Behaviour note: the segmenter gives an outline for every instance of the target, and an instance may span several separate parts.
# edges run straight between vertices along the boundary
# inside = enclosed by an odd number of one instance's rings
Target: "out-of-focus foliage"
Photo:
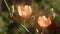
[[[10,34],[8,33],[12,34],[10,33],[19,34],[29,34],[25,29],[18,25],[17,26],[17,22],[13,19],[10,17],[10,13],[7,8],[3,0],[0,0],[0,34]],[[57,27],[59,27],[60,27],[60,0],[43,0],[39,3],[42,5],[43,5],[45,10],[49,10],[50,8],[54,8],[56,15],[55,22]],[[27,28],[32,32],[34,32],[34,34],[36,34],[35,27],[36,29],[36,20],[32,20],[32,18],[28,19],[27,18],[24,22],[24,19],[20,18],[22,19],[18,18],[21,20],[20,23],[23,22],[21,23],[25,22],[27,23],[25,23]],[[34,15],[38,16],[35,14],[38,14],[38,8],[37,10],[38,4],[32,3],[33,4],[32,8],[33,6],[32,11],[33,9],[33,15]],[[12,2],[16,0],[7,0],[7,2],[10,8],[11,6],[14,2]],[[57,29],[58,34],[60,33],[58,31],[60,31],[59,28]],[[38,1],[37,0],[37,2],[38,2]],[[34,5],[35,5],[35,6],[34,7]],[[31,28],[33,29],[30,29]]]
[[[60,1],[60,0],[53,0],[52,5],[55,10],[56,14],[56,22],[57,26],[59,26],[60,28],[60,15],[59,17],[60,13],[60,3],[59,5]]]
[[[60,0],[55,0],[52,2],[53,6],[58,14],[60,14]]]

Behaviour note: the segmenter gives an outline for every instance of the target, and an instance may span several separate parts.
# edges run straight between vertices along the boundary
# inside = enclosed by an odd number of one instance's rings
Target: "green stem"
[[[23,24],[18,24],[29,33],[32,34]],[[17,23],[21,23],[20,22],[14,15],[13,18]]]
[[[25,22],[26,24],[26,19],[24,19],[23,25],[26,26],[26,25]]]

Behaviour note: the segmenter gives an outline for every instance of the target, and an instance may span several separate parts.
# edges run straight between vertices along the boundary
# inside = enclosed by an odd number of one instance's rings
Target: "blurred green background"
[[[0,34],[29,34],[27,31],[20,26],[18,24],[14,19],[10,17],[10,13],[6,6],[6,3],[5,5],[4,0],[0,0]],[[56,31],[57,29],[56,33],[57,31],[57,34],[60,34],[60,0],[36,0],[37,4],[39,1],[39,4],[43,5],[45,10],[49,10],[50,8],[54,8],[56,15],[55,22],[57,27]],[[24,22],[26,22],[26,27],[31,31],[32,31],[33,34],[39,34],[36,32],[35,31],[34,29],[36,28],[35,20],[31,20],[33,19],[31,18],[29,19],[28,19]],[[33,15],[37,15],[35,14],[38,13],[37,8],[38,7],[36,3],[35,6],[36,6],[35,9],[33,5],[32,7],[33,13]],[[6,0],[10,8],[12,5],[13,4],[15,4],[13,3],[17,0]],[[24,19],[20,18],[20,23],[24,21]],[[33,1],[32,4],[34,5]],[[36,12],[35,10],[36,8]],[[31,28],[33,29],[30,29]],[[34,32],[35,33],[33,33],[33,32]]]

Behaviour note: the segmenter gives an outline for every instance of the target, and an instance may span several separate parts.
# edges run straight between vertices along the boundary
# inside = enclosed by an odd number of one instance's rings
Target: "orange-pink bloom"
[[[31,16],[32,12],[31,6],[27,5],[23,6],[25,7],[19,5],[18,8],[18,12],[21,17],[25,18],[29,18]]]
[[[48,18],[45,16],[39,16],[38,19],[38,25],[43,28],[47,28],[51,23],[51,20],[49,16]]]

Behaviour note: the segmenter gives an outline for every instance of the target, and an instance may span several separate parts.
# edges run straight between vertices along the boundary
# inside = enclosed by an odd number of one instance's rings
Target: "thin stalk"
[[[10,9],[6,1],[7,0],[4,0],[5,3],[9,11],[10,11]]]
[[[26,30],[28,33],[32,34],[23,24],[19,24],[21,27],[22,25],[22,28]],[[13,18],[18,24],[20,22],[17,18],[16,19],[14,15]]]

